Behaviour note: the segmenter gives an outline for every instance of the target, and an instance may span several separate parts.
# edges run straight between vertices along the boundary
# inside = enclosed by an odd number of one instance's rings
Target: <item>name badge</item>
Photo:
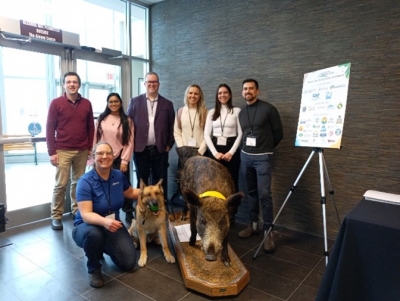
[[[255,147],[256,145],[256,138],[253,136],[247,136],[246,139],[246,146],[250,146]]]
[[[149,123],[155,124],[154,123],[154,116],[149,116]]]
[[[228,138],[221,136],[217,138],[217,145],[221,145],[223,146],[227,145],[227,139]]]
[[[109,219],[115,220],[115,213],[110,214],[105,216],[108,220]]]
[[[196,147],[196,139],[194,138],[188,138],[188,146],[192,147]]]

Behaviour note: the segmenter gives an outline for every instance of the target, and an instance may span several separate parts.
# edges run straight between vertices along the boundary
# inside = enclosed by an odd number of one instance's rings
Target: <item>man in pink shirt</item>
[[[55,185],[51,205],[52,230],[63,230],[62,219],[66,189],[69,180],[71,177],[71,186],[70,190],[71,202],[71,211],[74,217],[78,209],[75,196],[77,180],[84,174],[88,157],[91,155],[91,150],[94,134],[94,121],[92,107],[90,101],[79,94],[78,91],[81,85],[81,80],[78,74],[74,72],[67,72],[63,77],[63,86],[65,91],[64,95],[54,99],[50,104],[47,120],[46,129],[46,141],[51,164],[56,167]]]

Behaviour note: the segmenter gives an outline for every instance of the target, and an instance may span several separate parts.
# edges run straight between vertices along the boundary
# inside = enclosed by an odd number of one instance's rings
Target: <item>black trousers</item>
[[[138,181],[138,188],[140,184],[140,180],[141,178],[146,185],[153,185],[157,183],[160,179],[164,179],[162,185],[164,192],[165,200],[167,200],[168,192],[168,152],[162,153],[158,151],[156,146],[147,146],[143,152],[134,152],[134,159]]]
[[[217,161],[226,167],[230,173],[234,182],[235,188],[235,192],[239,192],[239,187],[238,183],[240,166],[240,149],[238,148],[230,161],[228,162],[224,160],[216,160],[212,153],[208,150],[208,156],[213,159]],[[217,137],[212,137],[212,141],[217,151],[224,154],[228,152],[232,147],[235,142],[236,138],[237,137],[231,137],[227,138],[227,144],[225,145],[217,145]]]
[[[134,212],[134,208],[133,204],[134,200],[126,198],[124,200],[124,204],[122,208],[123,211],[127,213],[129,213]],[[121,160],[121,156],[122,150],[118,157],[114,159],[113,164],[113,168],[116,169],[120,170]],[[123,173],[128,181],[129,183],[130,181],[130,165],[128,161],[128,164],[127,171]]]

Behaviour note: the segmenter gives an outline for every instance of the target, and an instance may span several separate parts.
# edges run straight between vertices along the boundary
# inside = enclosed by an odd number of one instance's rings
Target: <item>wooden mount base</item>
[[[173,242],[181,271],[184,281],[186,287],[212,297],[238,295],[250,281],[250,274],[249,272],[228,244],[228,251],[231,261],[231,267],[226,268],[219,256],[217,261],[206,261],[204,252],[201,249],[200,241],[196,242],[196,246],[189,246],[189,242],[180,242],[174,226],[177,226],[189,223],[188,217],[184,222],[180,220],[181,214],[176,212],[175,217],[171,216],[169,225],[169,229]]]

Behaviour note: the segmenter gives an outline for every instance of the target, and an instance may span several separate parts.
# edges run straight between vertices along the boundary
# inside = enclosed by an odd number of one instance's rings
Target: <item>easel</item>
[[[323,154],[323,150],[320,148],[313,148],[311,153],[299,174],[282,205],[278,212],[269,229],[264,231],[264,237],[252,259],[255,259],[258,253],[266,238],[274,227],[275,224],[283,209],[292,193],[295,189],[298,182],[302,176],[312,158],[317,151],[319,155],[320,186],[321,184],[321,201],[323,221],[324,235],[324,253],[326,264],[328,264],[328,252],[327,235],[326,216],[325,203],[326,205],[325,188],[325,180],[324,175],[326,176],[327,182],[329,186],[329,192],[332,196],[335,193],[332,189],[326,165]]]

